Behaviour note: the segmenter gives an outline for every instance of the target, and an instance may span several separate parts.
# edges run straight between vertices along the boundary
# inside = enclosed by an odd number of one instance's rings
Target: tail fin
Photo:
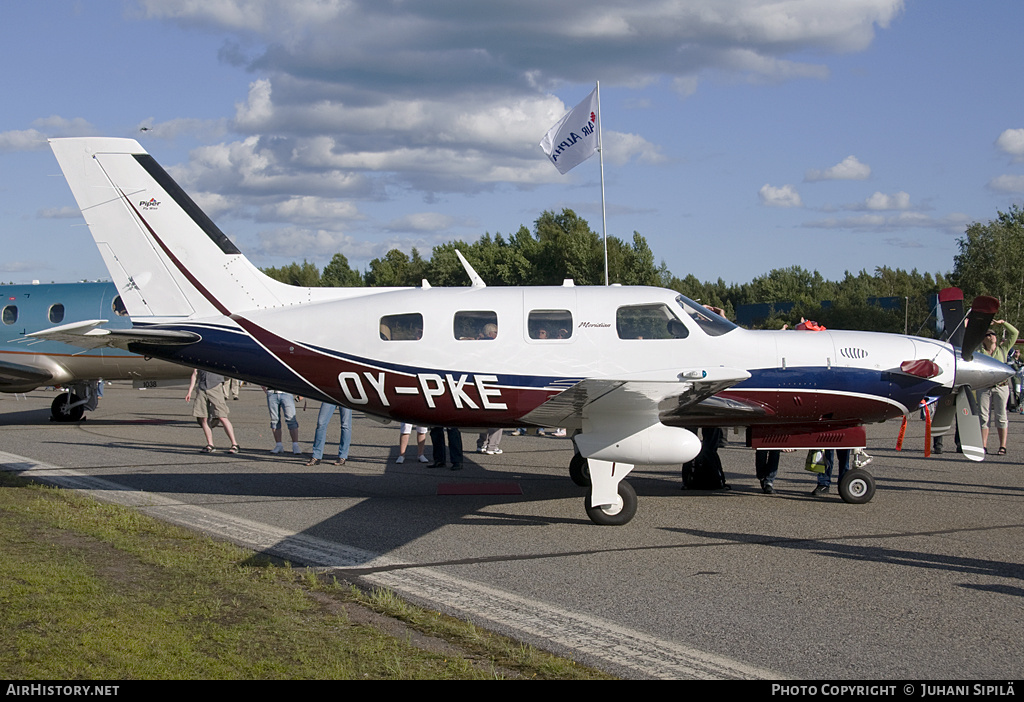
[[[109,138],[51,139],[50,144],[131,317],[204,317],[287,304],[303,297],[302,288],[293,288],[269,278],[256,269],[136,140]]]

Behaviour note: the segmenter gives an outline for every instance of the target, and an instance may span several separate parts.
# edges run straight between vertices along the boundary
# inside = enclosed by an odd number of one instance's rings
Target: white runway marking
[[[158,494],[139,491],[104,479],[0,451],[0,469],[30,473],[33,478],[65,488],[81,491],[101,500],[135,508],[151,516],[299,564],[325,569],[380,569],[359,576],[365,582],[391,590],[410,599],[440,603],[459,616],[479,622],[486,621],[517,632],[523,640],[538,639],[630,671],[635,677],[671,679],[779,679],[784,677],[775,672],[657,638],[596,617],[584,615],[467,580],[446,575],[435,568],[420,567],[366,551],[184,503]]]

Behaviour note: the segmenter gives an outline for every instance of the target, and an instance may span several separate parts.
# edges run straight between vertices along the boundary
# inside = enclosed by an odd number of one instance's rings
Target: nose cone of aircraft
[[[966,361],[959,357],[959,349],[955,374],[955,386],[967,385],[976,390],[991,387],[1014,375],[1015,371],[1009,366],[993,358],[980,353],[975,353],[971,361]]]

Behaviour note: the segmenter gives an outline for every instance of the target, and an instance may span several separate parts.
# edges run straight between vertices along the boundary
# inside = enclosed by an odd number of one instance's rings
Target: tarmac
[[[243,452],[229,455],[223,430],[214,429],[219,453],[202,455],[203,440],[180,387],[134,390],[126,383],[109,384],[98,410],[76,425],[48,421],[53,391],[0,396],[0,467],[136,508],[160,518],[364,584],[390,587],[409,599],[630,679],[1011,680],[1022,677],[1021,635],[1024,589],[1023,416],[1011,415],[1009,454],[973,464],[954,452],[924,457],[924,421],[911,417],[901,451],[895,451],[898,420],[867,428],[877,493],[868,505],[846,505],[834,490],[824,498],[810,497],[815,477],[803,469],[804,454],[784,454],[775,495],[763,495],[753,475],[753,454],[735,433],[721,453],[731,491],[680,491],[679,466],[637,467],[628,479],[640,497],[637,517],[623,527],[596,527],[583,512],[584,491],[567,477],[572,444],[565,438],[504,435],[501,455],[473,454],[476,436],[465,431],[465,470],[433,469],[415,461],[415,440],[397,466],[398,424],[384,425],[356,413],[350,458],[344,466],[305,467],[319,404],[298,405],[303,455],[273,454],[266,404],[260,388],[245,387],[230,416]],[[328,431],[328,460],[337,444],[338,419]]]

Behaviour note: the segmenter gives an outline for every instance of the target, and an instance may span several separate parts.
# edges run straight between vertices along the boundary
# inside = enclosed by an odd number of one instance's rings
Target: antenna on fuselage
[[[487,287],[485,283],[468,261],[458,249],[454,249],[456,254],[470,278],[472,283],[472,287],[477,288],[482,288]]]

